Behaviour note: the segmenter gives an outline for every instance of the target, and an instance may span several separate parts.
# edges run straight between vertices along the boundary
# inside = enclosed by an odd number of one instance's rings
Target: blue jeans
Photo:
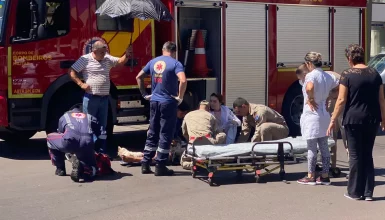
[[[155,159],[157,164],[165,165],[169,157],[170,146],[173,139],[176,124],[177,116],[177,102],[164,102],[162,103],[154,101],[150,101],[150,126],[144,150],[144,155],[142,163],[146,164],[151,162],[157,150],[157,158]]]
[[[101,127],[102,133],[106,133],[108,114],[109,96],[99,96],[86,93],[85,94],[83,98],[83,112],[91,115],[95,117],[98,121]],[[99,139],[100,147],[99,151],[103,153],[105,153],[107,149],[106,148],[106,139]],[[94,142],[98,139],[96,135],[94,135]]]

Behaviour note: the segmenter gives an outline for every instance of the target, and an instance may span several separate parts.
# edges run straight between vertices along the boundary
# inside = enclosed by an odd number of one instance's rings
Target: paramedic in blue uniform
[[[142,173],[147,174],[152,173],[150,166],[153,156],[157,155],[156,159],[155,176],[166,176],[173,175],[174,172],[166,167],[166,164],[169,156],[170,146],[173,139],[177,118],[177,106],[183,101],[183,97],[186,89],[187,83],[183,65],[175,59],[176,49],[176,43],[168,41],[164,44],[162,50],[162,56],[157,57],[148,62],[146,66],[139,73],[136,78],[141,92],[143,96],[146,100],[150,100],[150,126],[144,150],[144,156],[142,162]],[[144,83],[144,76],[150,74],[152,81],[152,94],[148,95],[145,90]],[[179,81],[179,90],[178,87],[178,79]]]
[[[95,176],[97,167],[96,162],[94,148],[94,134],[98,136],[98,138],[103,139],[107,138],[105,132],[101,132],[101,127],[96,118],[88,114],[83,113],[78,109],[76,108],[65,113],[59,120],[58,133],[51,133],[47,135],[47,143],[52,163],[57,168],[55,174],[59,176],[66,176],[65,161],[65,153],[76,154],[71,157],[72,166],[71,179],[76,182],[79,182],[79,179],[89,178]]]

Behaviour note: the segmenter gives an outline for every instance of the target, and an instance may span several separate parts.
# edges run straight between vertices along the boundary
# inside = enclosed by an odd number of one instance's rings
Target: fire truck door
[[[9,98],[40,98],[55,79],[67,71],[61,67],[61,61],[71,60],[75,60],[78,54],[72,49],[77,47],[77,36],[82,34],[73,24],[72,16],[76,16],[76,10],[71,12],[70,8],[75,6],[71,6],[68,0],[59,1],[49,0],[45,1],[41,0],[36,2],[43,5],[36,5],[37,9],[44,8],[38,11],[45,13],[38,22],[39,29],[35,30],[34,37],[31,38],[31,29],[33,30],[31,19],[31,14],[30,1],[18,1],[18,4],[14,4],[12,10],[15,12],[10,14],[16,22],[11,24],[14,31],[11,35],[12,42],[8,50],[9,59],[8,75],[11,79],[9,82]],[[82,10],[79,7],[77,11]]]

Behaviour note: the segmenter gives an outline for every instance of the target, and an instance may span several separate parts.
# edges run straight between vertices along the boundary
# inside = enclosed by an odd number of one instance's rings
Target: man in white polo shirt
[[[71,79],[85,91],[85,94],[83,100],[83,112],[91,115],[97,118],[100,123],[102,131],[106,131],[108,112],[108,103],[110,91],[110,69],[119,65],[123,65],[128,61],[129,53],[129,49],[128,47],[124,55],[120,58],[107,54],[107,45],[100,41],[96,41],[92,46],[92,52],[82,56],[73,64],[69,72]],[[106,140],[100,140],[100,151],[106,153]],[[82,73],[85,83],[84,83],[78,78],[77,73]]]

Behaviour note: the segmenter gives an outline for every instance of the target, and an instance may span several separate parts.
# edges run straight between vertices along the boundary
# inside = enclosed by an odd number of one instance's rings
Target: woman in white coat
[[[235,140],[237,132],[237,126],[241,126],[241,122],[233,113],[228,107],[224,105],[223,101],[223,97],[219,94],[213,93],[210,97],[210,112],[217,120],[219,126],[226,134],[226,144],[231,144],[235,142]]]
[[[308,52],[305,57],[305,64],[309,72],[305,77],[302,90],[304,98],[304,103],[305,103],[301,117],[300,122],[302,137],[307,140],[308,156],[308,175],[296,182],[301,184],[312,185],[320,184],[329,185],[330,181],[328,174],[330,165],[330,153],[328,147],[328,140],[327,131],[330,120],[330,114],[326,108],[326,102],[330,91],[338,86],[339,82],[334,75],[326,73],[322,69],[322,58],[320,53],[314,52]],[[317,159],[317,143],[321,153],[322,159],[322,171],[321,176],[316,179],[315,174],[315,170]]]

